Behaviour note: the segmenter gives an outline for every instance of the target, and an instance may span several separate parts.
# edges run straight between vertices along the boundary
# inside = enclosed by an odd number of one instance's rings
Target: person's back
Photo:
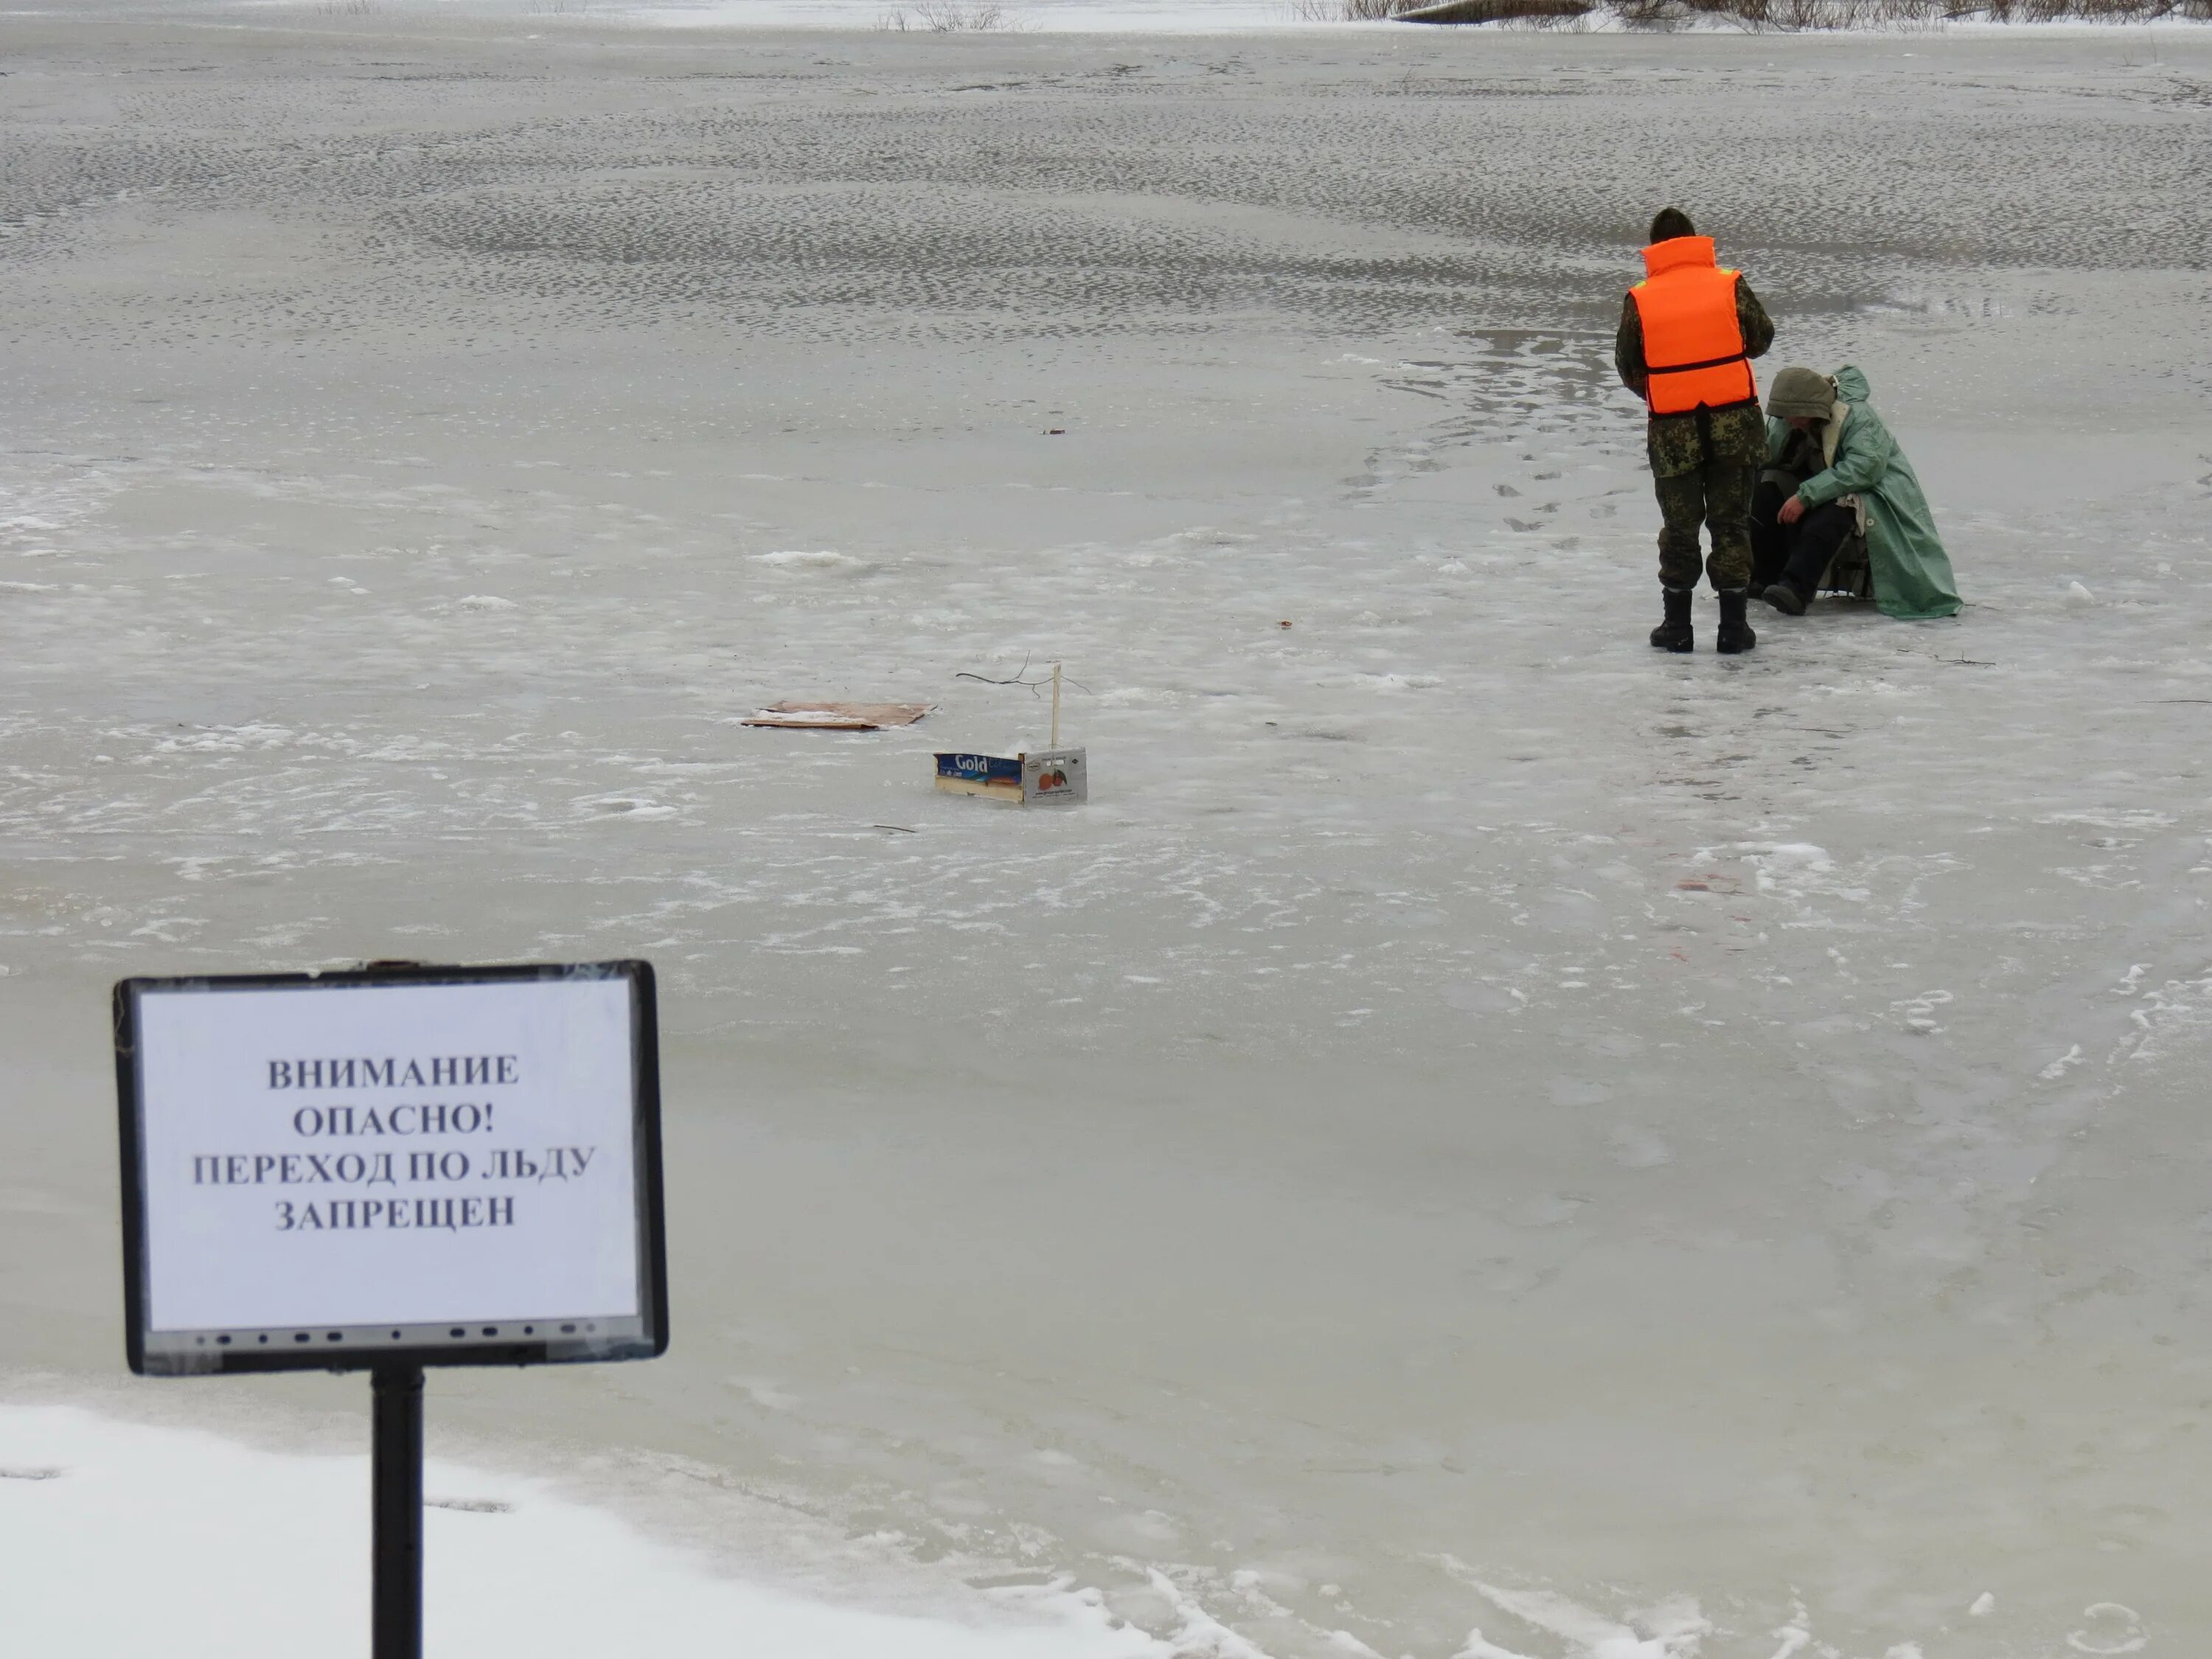
[[[1655,217],[1644,257],[1648,276],[1626,296],[1616,339],[1615,364],[1623,383],[1647,401],[1647,448],[1663,522],[1658,544],[1665,618],[1650,636],[1654,647],[1684,653],[1694,647],[1690,599],[1701,574],[1708,576],[1719,597],[1722,619],[1715,646],[1724,653],[1751,648],[1757,641],[1744,616],[1752,561],[1749,521],[1752,493],[1765,455],[1765,430],[1749,359],[1763,355],[1771,343],[1774,326],[1741,274],[1717,264],[1711,240],[1698,236],[1687,215],[1670,207]],[[1708,562],[1700,548],[1700,526],[1709,530],[1713,550]]]

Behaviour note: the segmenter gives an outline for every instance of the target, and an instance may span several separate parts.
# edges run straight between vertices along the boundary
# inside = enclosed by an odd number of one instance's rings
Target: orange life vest
[[[1647,401],[1652,415],[1669,415],[1755,403],[1759,391],[1747,356],[1735,304],[1736,270],[1717,267],[1713,241],[1707,237],[1683,237],[1656,243],[1642,250],[1648,277],[1630,290],[1640,318],[1647,374]]]

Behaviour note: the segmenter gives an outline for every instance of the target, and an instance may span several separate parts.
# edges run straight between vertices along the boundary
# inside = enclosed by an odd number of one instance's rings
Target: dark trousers
[[[1753,565],[1753,548],[1747,523],[1756,471],[1752,466],[1708,459],[1697,470],[1655,480],[1656,493],[1663,515],[1659,543],[1661,581],[1668,587],[1695,588],[1702,573],[1717,591],[1743,587]],[[1709,529],[1712,546],[1710,560],[1702,556],[1699,528]]]
[[[1814,597],[1819,581],[1842,544],[1856,529],[1856,514],[1835,501],[1807,510],[1793,526],[1779,522],[1779,510],[1792,492],[1773,481],[1761,481],[1753,494],[1750,518],[1750,537],[1753,551],[1750,591],[1761,593],[1769,586],[1784,583],[1808,602]]]
[[[1744,588],[1751,573],[1753,555],[1747,526],[1753,497],[1765,447],[1765,428],[1756,403],[1655,417],[1647,424],[1647,447],[1663,524],[1659,539],[1660,580],[1668,588],[1693,589],[1704,574],[1717,591]],[[1701,530],[1710,533],[1712,551],[1708,560],[1701,549]]]

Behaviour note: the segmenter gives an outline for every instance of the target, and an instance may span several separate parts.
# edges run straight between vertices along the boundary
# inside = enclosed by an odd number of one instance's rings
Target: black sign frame
[[[665,1353],[669,1339],[656,982],[652,965],[639,959],[588,963],[477,966],[375,963],[356,970],[131,978],[115,983],[112,998],[122,1191],[122,1235],[126,1352],[132,1373],[156,1376],[307,1370],[339,1371],[414,1366],[523,1365],[647,1358]],[[373,1346],[356,1330],[291,1329],[198,1334],[189,1352],[149,1352],[147,1291],[149,1267],[138,1021],[139,1000],[148,993],[411,987],[619,978],[629,987],[632,1045],[632,1159],[636,1193],[639,1329],[602,1332],[594,1322],[532,1322],[461,1328],[434,1340],[419,1326]]]

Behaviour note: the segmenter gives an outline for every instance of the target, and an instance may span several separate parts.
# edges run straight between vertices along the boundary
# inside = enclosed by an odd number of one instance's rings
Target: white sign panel
[[[134,1336],[156,1370],[280,1364],[360,1364],[404,1356],[444,1360],[606,1357],[659,1341],[658,1170],[640,1169],[641,1146],[657,1161],[657,1117],[640,1133],[652,1065],[640,1061],[651,1010],[649,969],[620,964],[566,973],[525,969],[282,981],[128,981],[125,1119],[127,1206],[135,1201]]]

